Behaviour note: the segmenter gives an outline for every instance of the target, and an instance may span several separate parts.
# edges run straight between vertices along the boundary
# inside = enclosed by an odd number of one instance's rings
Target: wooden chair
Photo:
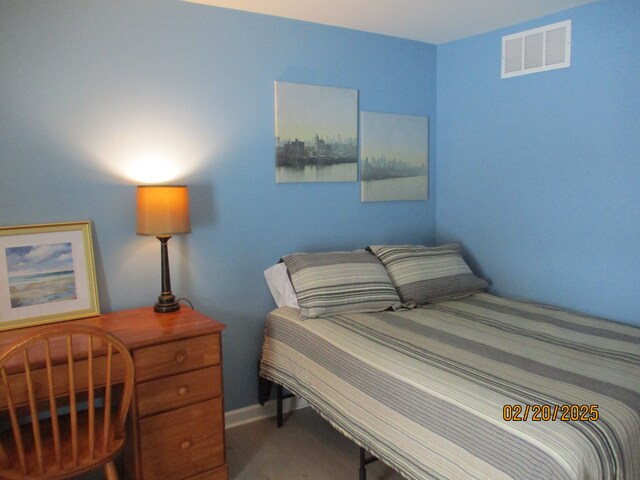
[[[60,324],[36,329],[0,354],[0,411],[4,411],[3,431],[0,435],[0,479],[67,479],[102,466],[109,480],[117,479],[117,472],[113,460],[123,447],[125,438],[125,422],[132,396],[133,382],[133,363],[129,352],[121,342],[111,335],[95,327]]]

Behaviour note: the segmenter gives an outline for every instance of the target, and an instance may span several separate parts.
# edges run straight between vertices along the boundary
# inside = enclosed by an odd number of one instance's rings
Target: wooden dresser
[[[185,307],[174,313],[154,313],[152,306],[75,320],[69,322],[94,325],[111,333],[123,342],[132,353],[135,371],[135,389],[127,425],[127,441],[122,458],[123,478],[145,480],[227,480],[228,476],[225,456],[221,340],[221,335],[224,325],[201,313]],[[38,326],[0,332],[0,349],[12,342]]]

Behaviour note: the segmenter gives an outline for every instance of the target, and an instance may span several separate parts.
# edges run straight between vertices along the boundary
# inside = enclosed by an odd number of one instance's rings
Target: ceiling
[[[336,26],[438,44],[490,31],[593,2],[599,0],[320,0],[184,0],[191,2]]]

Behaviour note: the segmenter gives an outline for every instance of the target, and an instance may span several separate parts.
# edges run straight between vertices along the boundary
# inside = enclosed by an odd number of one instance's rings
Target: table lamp
[[[172,235],[190,233],[191,231],[188,200],[188,186],[159,185],[146,185],[137,187],[137,235],[154,235],[161,242],[161,293],[154,307],[155,312],[166,313],[179,310],[180,305],[171,291],[170,275],[167,244]]]

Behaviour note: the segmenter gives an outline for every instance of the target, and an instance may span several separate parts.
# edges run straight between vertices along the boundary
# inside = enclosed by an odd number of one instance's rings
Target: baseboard
[[[276,416],[277,412],[277,404],[276,400],[271,400],[266,402],[264,406],[257,404],[252,405],[238,409],[225,412],[225,428],[227,429],[264,419]],[[296,410],[307,407],[308,403],[303,399],[292,397],[283,400],[283,412],[287,412]]]

